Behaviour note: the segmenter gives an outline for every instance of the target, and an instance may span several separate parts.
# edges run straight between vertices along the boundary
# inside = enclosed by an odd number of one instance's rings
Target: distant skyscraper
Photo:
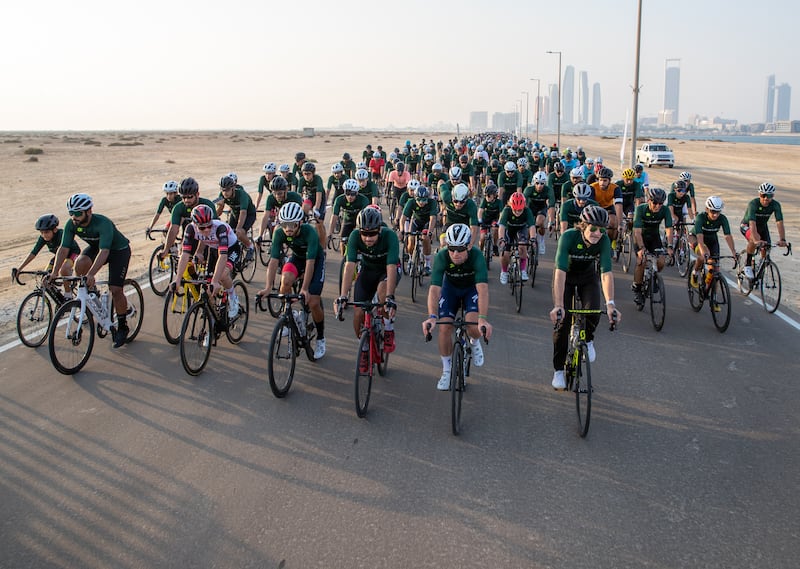
[[[488,111],[477,111],[470,113],[470,125],[469,129],[473,132],[479,132],[487,130],[488,124]]]
[[[767,76],[767,80],[765,96],[765,108],[764,119],[765,123],[772,123],[774,120],[775,96],[775,74]]]
[[[581,71],[579,75],[578,102],[578,124],[582,126],[587,126],[589,123],[589,98],[588,75],[586,71]]]
[[[574,89],[574,67],[569,65],[565,68],[562,86],[563,95],[562,102],[562,123],[569,125],[574,124]]]
[[[505,131],[505,117],[504,113],[496,112],[492,114],[492,131]]]
[[[679,65],[670,66],[671,62],[678,62],[681,60],[675,59],[667,59],[665,65],[665,90],[663,111],[671,111],[668,113],[664,112],[664,116],[669,116],[672,122],[668,124],[674,125],[679,123],[679,115],[680,71]]]
[[[558,85],[552,84],[549,87],[550,96],[549,97],[550,102],[549,123],[548,125],[550,129],[555,129],[558,122],[558,102],[559,100]]]
[[[777,86],[775,89],[777,96],[777,100],[775,118],[776,121],[790,121],[791,88],[788,84],[784,83]]]
[[[596,82],[593,85],[592,110],[592,119],[591,123],[593,128],[599,128],[601,125],[601,95],[600,84]]]

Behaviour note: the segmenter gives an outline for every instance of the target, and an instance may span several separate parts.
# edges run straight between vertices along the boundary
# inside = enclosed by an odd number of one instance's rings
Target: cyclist
[[[341,232],[340,247],[343,255],[346,249],[347,239],[355,227],[358,214],[369,205],[369,201],[365,195],[359,193],[359,189],[358,182],[353,179],[347,179],[344,184],[344,194],[338,197],[334,202],[331,223],[331,233],[341,217]]]
[[[554,194],[554,195],[558,202],[562,204],[567,200],[572,198],[572,189],[576,183],[584,182],[584,174],[582,168],[573,168],[569,174],[569,180],[561,186],[561,191],[559,195]]]
[[[547,186],[553,189],[554,195],[559,197],[560,200],[563,195],[562,192],[562,186],[570,181],[569,172],[560,161],[555,161],[552,166],[553,170],[547,175]]]
[[[438,187],[440,182],[445,181],[446,183],[447,177],[445,173],[444,174],[444,169],[441,163],[437,162],[432,165],[432,170],[431,174],[427,176],[427,187],[433,191]]]
[[[614,304],[614,281],[612,266],[610,240],[603,230],[608,224],[608,212],[600,206],[585,206],[581,214],[581,220],[575,227],[564,232],[558,242],[553,279],[553,308],[550,312],[550,319],[556,326],[553,336],[553,361],[554,373],[552,383],[553,389],[562,390],[566,388],[564,368],[568,348],[570,329],[570,319],[566,317],[565,307],[572,307],[576,288],[584,309],[600,309],[600,289],[606,299],[606,312],[610,322],[621,322],[621,314]],[[586,320],[586,332],[588,359],[591,363],[595,360],[594,334],[600,319],[599,314],[589,314]],[[598,265],[600,274],[596,273]]]
[[[404,225],[399,224],[404,209],[409,200],[413,200],[417,191],[421,185],[419,181],[413,179],[408,182],[406,190],[400,197],[398,201],[398,206],[395,220],[392,222],[402,231],[408,231],[408,220],[405,221]],[[435,202],[436,201],[432,193],[430,187],[428,197]]]
[[[358,214],[356,225],[357,231],[351,233],[347,243],[347,261],[344,268],[341,291],[335,307],[337,312],[341,303],[347,303],[350,284],[355,276],[354,293],[354,301],[359,302],[371,300],[377,294],[379,301],[384,304],[383,316],[384,326],[384,351],[390,353],[395,351],[395,337],[393,325],[396,310],[395,291],[402,273],[398,256],[399,246],[397,234],[383,223],[381,212],[378,208],[367,207]],[[354,333],[359,336],[364,319],[364,310],[355,306],[353,321]],[[369,351],[360,354],[359,367],[366,372],[369,365]],[[359,256],[361,260],[361,267],[357,276],[354,274]]]
[[[473,200],[469,198],[469,189],[465,184],[460,183],[453,188],[452,192],[445,197],[444,192],[440,194],[444,211],[444,225],[445,229],[456,223],[462,223],[469,226],[473,237],[471,242],[472,246],[478,243],[479,230],[478,223],[477,206]],[[441,235],[441,244],[443,248],[445,235]]]
[[[54,256],[50,260],[45,270],[52,272],[55,260],[55,255],[61,245],[63,237],[63,229],[59,228],[59,218],[53,214],[46,214],[39,217],[35,224],[35,229],[41,233],[31,251],[25,259],[12,273],[22,271],[38,254],[46,246]],[[74,264],[80,253],[80,247],[74,241],[70,244],[69,249],[58,275],[64,277],[71,276]],[[65,298],[72,298],[70,283],[64,282]]]
[[[564,165],[565,171],[569,172],[575,168],[577,168],[581,165],[579,159],[575,158],[570,148],[567,148],[564,153],[564,157],[561,159],[561,163]]]
[[[327,202],[322,177],[316,174],[316,167],[314,163],[310,162],[305,162],[301,168],[301,178],[298,182],[298,186],[297,190],[303,198],[304,202],[304,213],[308,216],[313,218],[319,235],[320,243],[325,243],[327,239],[324,223]]]
[[[503,167],[499,159],[493,158],[490,162],[489,166],[487,169],[486,176],[492,181],[495,186],[499,186],[499,177],[503,171]]]
[[[622,171],[622,179],[614,182],[620,189],[623,198],[622,205],[622,211],[625,216],[632,215],[635,208],[645,202],[645,194],[642,186],[635,181],[635,172],[632,168],[627,168]]]
[[[262,169],[264,173],[260,176],[258,186],[258,195],[255,206],[257,211],[264,196],[264,189],[269,190],[271,182],[276,177],[277,167],[274,162],[265,163]]]
[[[412,179],[411,175],[405,168],[405,163],[398,161],[395,167],[395,169],[390,172],[387,179],[387,192],[392,191],[395,200],[399,201],[402,194],[406,192],[409,183]],[[392,222],[396,224],[397,219],[393,219]]]
[[[693,220],[695,217],[695,212],[692,198],[689,194],[686,182],[683,180],[678,180],[672,184],[672,188],[668,197],[667,206],[671,213],[674,224],[689,219]]]
[[[500,283],[504,285],[508,283],[508,270],[511,248],[515,246],[519,248],[520,259],[520,269],[522,281],[528,281],[527,264],[528,260],[527,243],[534,239],[536,229],[534,216],[527,204],[524,195],[518,192],[514,192],[508,201],[508,205],[502,210],[498,223],[498,245],[501,255],[501,262]]]
[[[518,172],[522,175],[523,179],[523,189],[531,185],[533,179],[534,173],[531,169],[528,168],[529,163],[527,158],[523,156],[517,160],[517,166]]]
[[[411,256],[416,246],[416,239],[421,237],[425,264],[424,272],[426,276],[431,274],[431,234],[436,224],[437,206],[435,201],[431,199],[428,188],[424,186],[418,186],[415,191],[414,200],[410,199],[406,202],[398,225],[403,231],[408,224],[408,232],[412,233],[421,232],[421,236],[411,236],[406,245],[407,254]]]
[[[485,328],[486,339],[491,337],[492,327],[488,320],[489,298],[488,275],[486,263],[479,249],[471,246],[472,234],[469,227],[464,224],[458,223],[450,226],[446,233],[446,248],[441,249],[435,257],[427,301],[429,316],[422,324],[423,334],[428,334],[438,318],[440,322],[438,329],[438,346],[442,364],[442,374],[437,384],[437,389],[441,391],[449,390],[453,337],[453,328],[451,324],[463,305],[466,321],[479,323],[466,328],[471,342],[473,362],[478,368],[484,364],[484,355],[480,342],[481,328]]]
[[[118,348],[125,344],[129,330],[127,325],[128,305],[123,289],[131,254],[129,241],[108,217],[93,213],[93,200],[89,195],[82,193],[72,195],[67,202],[67,209],[70,219],[66,222],[63,230],[61,244],[57,251],[51,274],[60,275],[62,267],[74,251],[75,237],[78,236],[89,245],[81,251],[74,263],[75,275],[86,276],[86,284],[89,289],[95,288],[95,276],[106,263],[109,268],[108,284],[117,316],[117,326],[113,331],[113,347]]]
[[[161,199],[154,215],[147,229],[147,230],[151,230],[159,218],[165,207],[171,215],[172,210],[180,201],[177,182],[173,181],[169,181],[164,184],[163,189],[165,194]]]
[[[662,272],[665,261],[664,250],[660,232],[661,223],[664,222],[667,246],[667,254],[671,256],[673,252],[672,241],[672,217],[664,203],[666,199],[666,192],[661,188],[653,187],[648,190],[648,201],[636,207],[633,220],[633,235],[637,257],[637,262],[634,272],[634,282],[632,286],[635,303],[639,305],[643,305],[642,285],[645,268],[645,252],[649,251],[657,256],[656,267],[658,272]]]
[[[405,160],[406,165],[408,170],[412,177],[416,178],[419,173],[420,157],[418,148],[414,145],[411,149],[410,154],[406,155]]]
[[[198,259],[198,264],[202,264],[204,259],[211,259],[211,248],[217,252],[214,270],[208,293],[213,296],[222,287],[228,294],[228,314],[231,319],[238,314],[239,300],[233,288],[233,279],[236,270],[235,266],[241,255],[241,246],[232,227],[219,219],[215,219],[213,209],[202,203],[191,211],[191,223],[185,228],[182,250],[177,269],[170,286],[173,293],[177,290],[186,269],[193,255]],[[209,253],[204,251],[209,247]]]
[[[522,193],[524,186],[523,175],[517,170],[517,166],[515,162],[509,160],[505,162],[503,169],[498,178],[498,186],[500,195],[500,199],[503,203],[507,203],[512,194],[516,192]]]
[[[699,288],[700,271],[704,261],[708,263],[709,279],[712,275],[713,265],[710,261],[712,257],[718,256],[720,251],[718,234],[721,229],[733,257],[737,257],[728,219],[722,212],[724,205],[722,198],[717,196],[710,196],[705,203],[705,211],[698,214],[695,220],[694,232],[697,244],[695,248],[696,258],[690,280],[690,285]]]
[[[356,173],[356,179],[359,185],[360,189],[359,191],[369,199],[372,204],[379,205],[380,192],[376,183],[370,179],[370,173],[365,169],[359,169]]]
[[[537,171],[533,177],[533,185],[526,187],[523,193],[528,207],[532,213],[535,219],[536,229],[536,240],[539,255],[544,255],[546,250],[545,239],[545,218],[549,228],[553,227],[555,220],[555,211],[556,199],[553,190],[545,184],[547,176],[542,172]]]
[[[476,190],[477,186],[473,184],[473,182],[475,175],[475,171],[471,163],[467,154],[461,154],[458,159],[458,165],[461,170],[461,178],[470,190],[470,194],[473,195]]]
[[[634,179],[637,182],[642,186],[643,190],[647,190],[649,187],[649,174],[645,171],[643,163],[637,163],[634,167],[635,176]]]
[[[210,200],[206,198],[201,198],[199,194],[199,186],[196,180],[192,176],[182,180],[179,186],[179,193],[181,197],[181,201],[172,208],[170,226],[165,241],[164,248],[159,252],[158,257],[162,261],[164,256],[169,254],[177,238],[178,234],[191,220],[191,210],[198,205],[203,204],[211,207],[214,212],[214,217],[217,217],[214,203]]]
[[[471,165],[473,172],[473,188],[478,188],[485,184],[485,172],[488,167],[488,155],[485,151],[482,145],[478,145],[477,149],[472,158]]]
[[[610,183],[613,176],[613,170],[603,167],[597,172],[598,180],[591,185],[593,192],[592,199],[609,212],[609,217],[607,229],[608,236],[611,240],[612,250],[616,249],[616,241],[618,232],[622,217],[622,195],[621,190],[616,184]]]
[[[371,144],[367,144],[365,148],[362,152],[362,162],[366,165],[373,155],[373,151],[372,146]],[[366,169],[366,166],[363,167]]]
[[[344,193],[343,184],[348,178],[345,177],[344,168],[341,163],[337,162],[331,166],[331,174],[327,180],[326,191],[326,196],[325,200],[327,204],[332,206],[336,199]]]
[[[575,156],[578,160],[580,165],[582,166],[585,162],[587,158],[585,151],[582,148],[582,146],[577,146]]]
[[[581,167],[583,180],[588,184],[590,184],[589,177],[590,175],[594,175],[594,158],[587,156],[585,161]]]
[[[302,197],[299,193],[292,191],[288,191],[289,187],[289,183],[284,177],[278,176],[273,179],[270,184],[270,194],[267,198],[265,204],[265,209],[266,215],[263,217],[259,235],[263,238],[264,235],[272,235],[272,229],[275,223],[279,209],[285,204],[291,202],[302,206]]]
[[[342,158],[340,162],[344,170],[344,176],[348,179],[353,178],[356,170],[356,165],[351,156],[349,152],[344,152]]]
[[[383,177],[386,162],[380,152],[376,150],[369,161],[368,165],[372,175],[372,179],[374,183],[379,184]]]
[[[292,172],[288,164],[281,164],[279,168],[279,172],[282,177],[289,183],[288,187],[290,191],[296,191],[298,184],[298,179],[296,175]]]
[[[438,192],[439,200],[442,206],[444,208],[445,203],[451,199],[452,188],[461,183],[462,177],[462,172],[460,166],[454,166],[448,170],[448,179],[445,183],[438,186],[439,190]]]
[[[561,232],[562,234],[579,222],[580,222],[580,214],[587,205],[599,205],[591,198],[593,194],[591,187],[584,182],[580,182],[573,187],[572,192],[573,198],[568,200],[561,206],[559,223],[561,224]]]
[[[502,205],[498,198],[498,188],[492,184],[486,187],[482,201],[478,210],[478,221],[480,228],[480,250],[483,250],[483,245],[487,231],[492,230],[493,255],[498,255],[498,223]]]
[[[319,241],[318,233],[308,223],[304,223],[305,215],[301,206],[294,202],[286,202],[280,209],[278,213],[279,226],[275,229],[270,253],[270,260],[267,267],[265,288],[256,294],[265,296],[269,293],[277,271],[280,257],[285,245],[291,249],[292,255],[287,258],[282,270],[280,293],[289,294],[295,281],[301,279],[300,293],[304,296],[317,330],[317,340],[314,356],[316,360],[322,358],[326,352],[326,345],[324,325],[324,313],[321,302],[321,297],[324,281],[325,252]]]
[[[781,204],[774,199],[775,187],[770,182],[764,182],[758,187],[759,197],[751,200],[748,204],[741,222],[741,232],[747,238],[746,254],[746,261],[744,271],[747,278],[751,281],[754,277],[752,266],[753,256],[760,243],[771,243],[770,235],[768,227],[768,220],[774,214],[779,236],[778,247],[786,247],[785,232]]]
[[[236,234],[238,240],[246,249],[246,259],[249,261],[253,259],[255,254],[254,246],[247,234],[254,224],[256,217],[256,209],[249,195],[244,189],[237,185],[235,179],[228,175],[222,177],[220,181],[220,194],[215,201],[217,217],[221,215],[226,205],[230,208],[230,214],[228,220],[229,224]]]
[[[294,159],[294,163],[292,167],[292,174],[299,180],[301,176],[298,175],[302,172],[302,168],[306,161],[306,154],[303,152],[296,152]]]
[[[435,162],[434,161],[434,155],[428,150],[423,156],[423,161],[420,167],[420,179],[427,181],[429,176],[433,173],[434,165],[439,164],[439,170],[441,173],[441,164]]]

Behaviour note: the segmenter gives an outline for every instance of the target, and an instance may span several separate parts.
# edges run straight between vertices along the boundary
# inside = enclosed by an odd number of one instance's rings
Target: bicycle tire
[[[531,288],[534,288],[536,274],[539,262],[538,245],[534,244],[529,248],[530,254],[529,253],[528,271],[529,279]]]
[[[489,229],[484,239],[483,253],[487,268],[488,270],[491,266],[491,264],[493,249],[492,239],[490,233],[491,229]]]
[[[462,401],[464,389],[464,350],[463,346],[460,342],[456,341],[454,345],[451,362],[450,379],[451,409],[451,425],[452,433],[457,436],[461,433],[461,428]]]
[[[676,264],[678,268],[679,275],[682,277],[686,277],[689,271],[691,257],[690,246],[688,240],[685,235],[682,235],[678,244],[678,249],[674,253],[676,256]]]
[[[591,365],[588,358],[588,347],[584,344],[580,344],[577,349],[579,350],[578,360],[578,364],[574,372],[573,390],[576,397],[576,408],[578,419],[578,430],[579,434],[583,439],[587,436],[589,429],[591,414],[592,392],[593,392],[591,376]]]
[[[370,360],[369,367],[367,372],[362,372],[360,368],[360,359],[362,351],[366,350],[369,354],[370,335],[369,331],[363,330],[358,347],[356,362],[354,390],[354,394],[356,413],[359,418],[363,418],[366,416],[370,398],[372,381],[374,373],[374,363]]]
[[[385,376],[388,370],[389,353],[384,350],[384,332],[383,323],[377,325],[375,332],[376,334],[376,344],[378,353],[377,360],[377,368],[380,376]],[[378,318],[382,318],[380,315]]]
[[[138,282],[132,279],[125,279],[123,289],[129,307],[133,306],[133,314],[126,319],[129,330],[126,340],[126,344],[132,342],[138,335],[142,327],[144,312],[144,301],[143,292]],[[116,312],[113,301],[111,303],[111,319],[112,323],[116,321]]]
[[[770,262],[764,266],[760,279],[760,292],[764,308],[770,314],[776,312],[780,304],[782,289],[780,272],[777,265]]]
[[[693,287],[691,283],[691,270],[686,278],[689,301],[691,307],[694,312],[699,312],[702,308],[704,301],[699,286],[704,286],[704,277],[701,272],[700,282],[697,288]]]
[[[246,331],[249,320],[249,296],[246,286],[240,281],[233,282],[233,289],[239,300],[239,307],[238,314],[232,318],[229,317],[227,326],[225,332],[227,338],[231,344],[238,344],[242,339]]]
[[[269,239],[258,242],[256,242],[256,246],[258,250],[259,258],[260,262],[262,266],[267,267],[270,261],[271,245],[272,241]]]
[[[159,244],[153,251],[150,257],[148,271],[148,275],[149,283],[153,292],[158,296],[165,296],[175,271],[172,261],[172,255],[166,255],[162,261],[159,261],[157,256],[164,248],[164,244]],[[170,278],[163,278],[166,274]]]
[[[190,294],[187,292],[178,296],[170,290],[165,297],[162,318],[162,325],[165,337],[168,342],[173,345],[177,345],[179,341],[182,326],[185,315],[190,305]]]
[[[513,277],[517,284],[514,288],[515,305],[517,313],[521,313],[524,284],[521,278],[521,272],[519,264],[515,264]]]
[[[665,319],[666,301],[665,289],[663,279],[660,274],[656,272],[651,276],[651,280],[649,288],[649,298],[651,321],[653,326],[656,331],[660,331],[663,327]]]
[[[82,303],[78,300],[73,300],[65,303],[56,310],[48,332],[48,345],[50,360],[56,370],[65,375],[71,375],[81,370],[91,355],[95,339],[95,328],[93,316],[87,307],[84,315],[84,319],[80,328],[75,325]]]
[[[313,319],[311,312],[309,311],[306,315],[306,330],[305,343],[304,345],[307,359],[312,362],[316,362],[315,353],[315,348],[316,346],[315,341],[317,336],[316,331],[316,324]]]
[[[257,263],[255,258],[248,260],[246,259],[247,252],[245,247],[242,247],[241,258],[238,269],[239,274],[244,282],[249,283],[254,279],[257,269]]]
[[[724,333],[727,329],[730,323],[731,311],[730,292],[728,283],[719,275],[713,280],[709,297],[709,304],[712,314],[712,318],[716,327],[720,333]]]
[[[181,362],[183,367],[187,374],[195,376],[201,373],[207,364],[214,339],[213,320],[209,308],[205,302],[201,301],[192,304],[185,316],[182,324],[179,342]]]
[[[411,258],[409,275],[411,279],[411,292],[412,302],[416,302],[417,298],[417,290],[419,282],[418,276],[419,270],[418,255],[419,257],[419,249],[415,248],[414,252]]]
[[[50,325],[53,318],[53,310],[51,301],[42,289],[38,289],[29,293],[22,301],[17,313],[16,328],[20,340],[25,346],[33,348],[40,346],[47,339]]]
[[[276,398],[284,398],[288,393],[292,383],[296,365],[296,359],[297,355],[295,334],[287,321],[287,317],[283,315],[277,321],[272,333],[269,348],[267,367],[268,381],[271,391]],[[280,363],[285,360],[287,361],[286,371]],[[282,333],[283,329],[287,329],[288,333],[285,337]]]
[[[627,234],[623,239],[622,246],[622,250],[620,255],[622,264],[623,272],[628,273],[630,269],[632,264],[633,252],[634,247],[633,238],[632,234]]]

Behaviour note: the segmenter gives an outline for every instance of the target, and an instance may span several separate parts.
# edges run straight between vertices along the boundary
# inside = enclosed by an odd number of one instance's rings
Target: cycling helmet
[[[512,149],[511,148],[508,152],[508,156],[511,157],[516,157],[517,155],[517,154],[516,150]]]
[[[396,170],[398,174],[402,174],[403,173],[405,168],[405,164],[401,161],[397,161],[395,165]]]
[[[592,198],[592,188],[587,184],[583,182],[579,182],[573,186],[572,190],[572,194],[575,199],[579,199],[586,200]]]
[[[507,172],[512,172],[516,171],[516,164],[512,161],[507,161],[504,165],[504,170]]]
[[[295,202],[288,202],[282,205],[278,213],[278,217],[279,223],[299,223],[303,221],[304,215],[301,205]]]
[[[459,162],[464,164],[468,163],[469,159],[468,155],[467,154],[463,154],[459,156]]]
[[[207,226],[211,224],[214,213],[211,207],[205,204],[201,204],[192,209],[191,214],[191,218],[192,222],[199,226]]]
[[[279,176],[274,178],[270,183],[270,191],[273,192],[280,191],[284,191],[288,189],[288,181],[284,178]]]
[[[554,160],[557,159],[558,159],[558,152],[554,150],[550,152],[550,158]]]
[[[93,202],[92,198],[88,195],[83,193],[79,193],[70,197],[67,203],[67,211],[85,211],[91,209],[93,206]]]
[[[356,169],[359,170],[363,169],[366,170],[367,166],[367,165],[365,162],[361,161],[356,164]]]
[[[434,158],[432,154],[428,153],[427,152],[424,156],[424,160],[427,161],[432,161]]]
[[[236,184],[238,183],[238,177],[236,173],[234,172],[230,172],[226,175],[229,177],[233,179],[235,185]]]
[[[659,187],[651,187],[648,192],[648,199],[654,202],[663,204],[666,200],[666,194],[665,190]]]
[[[52,230],[59,226],[59,219],[53,214],[47,214],[38,218],[35,224],[35,229],[39,231]]]
[[[518,160],[517,165],[520,167],[526,167],[528,166],[528,162],[527,158],[523,157],[522,157]]]
[[[519,211],[523,210],[526,205],[526,200],[524,196],[518,192],[514,192],[509,199],[508,203],[512,210]]]
[[[687,171],[683,171],[679,176],[680,179],[686,181],[687,183],[691,181],[692,177],[691,173]]]
[[[221,189],[229,189],[235,187],[236,183],[234,179],[228,175],[221,177],[219,184]]]
[[[470,228],[466,224],[460,223],[455,223],[448,228],[446,232],[446,243],[448,246],[467,247],[471,241],[472,237]]]
[[[297,152],[295,155],[295,160],[302,160],[306,158],[306,156],[304,152]]]
[[[178,192],[179,188],[178,183],[172,180],[167,182],[163,185],[163,191],[166,193],[174,193]]]
[[[715,196],[710,196],[706,201],[705,205],[707,209],[712,211],[721,212],[724,206],[722,198]]]
[[[409,189],[416,192],[421,186],[420,182],[417,180],[413,179],[409,181],[407,185],[408,189]]]
[[[351,155],[347,152],[344,152],[342,158],[344,160],[349,160],[351,159]]]
[[[181,196],[194,195],[199,192],[199,186],[196,180],[191,177],[183,179],[180,183],[179,192]]]
[[[308,172],[315,173],[316,168],[314,163],[309,162],[304,162],[301,168],[301,172],[305,173]]]
[[[381,227],[383,222],[381,210],[368,207],[360,211],[356,220],[356,228],[359,230],[379,230]]]
[[[415,191],[415,199],[427,199],[431,196],[430,195],[428,188],[424,186],[419,186]]]
[[[603,158],[601,157],[597,157],[595,160],[596,163],[599,164],[603,164]]]
[[[627,168],[623,170],[621,174],[623,179],[633,179],[635,176],[635,172],[632,168]]]
[[[598,178],[604,178],[611,179],[613,176],[613,171],[609,168],[604,167],[599,170],[598,174]]]
[[[449,176],[451,180],[460,180],[461,178],[462,172],[461,168],[457,166],[454,166],[450,168],[449,172]]]
[[[461,183],[454,187],[451,195],[451,199],[455,202],[463,202],[467,200],[469,196],[469,188],[465,184]]]
[[[675,182],[674,186],[676,191],[686,191],[687,189],[687,185],[685,181],[683,180],[679,180]]]
[[[565,167],[563,163],[559,162],[555,162],[553,166],[554,167],[554,171],[560,174],[564,172],[565,171]]]
[[[581,212],[580,216],[581,220],[589,224],[607,228],[608,222],[608,212],[602,207],[595,205],[587,205]]]
[[[585,164],[590,165],[590,166],[594,164],[594,159],[590,157],[587,157],[585,160]]]
[[[331,167],[331,173],[334,174],[338,173],[342,173],[344,170],[343,166],[340,163],[336,162],[338,163],[334,163]]]
[[[365,169],[358,169],[355,176],[357,180],[361,181],[370,179],[369,178],[369,172]]]
[[[570,172],[570,177],[572,178],[576,178],[583,179],[584,177],[583,173],[583,169],[579,167],[575,167],[577,168],[573,168]]]
[[[396,152],[393,152],[389,153],[388,157],[390,161],[394,161],[398,159],[397,153]]]
[[[495,158],[496,159],[492,159],[490,164],[491,168],[495,169],[495,170],[500,168],[501,166],[500,162],[499,160]]]
[[[478,153],[479,152],[483,152],[484,150],[484,146],[481,144],[479,144],[476,149]]]
[[[372,157],[378,159],[382,157],[381,153],[379,151],[375,151],[372,155]]]
[[[775,192],[775,188],[772,184],[768,182],[764,182],[758,187],[759,195],[767,195],[772,196]]]
[[[539,183],[546,184],[547,180],[547,176],[543,171],[539,171],[534,174],[533,178],[533,182],[535,183]]]
[[[637,174],[641,174],[642,173],[644,169],[644,165],[640,163],[637,163],[634,167],[634,169]]]
[[[343,189],[344,193],[353,195],[359,193],[359,186],[358,181],[352,178],[348,178],[343,184]]]
[[[438,163],[434,163],[432,167],[432,170],[436,172],[440,172],[443,171],[443,167],[442,164],[437,162]]]
[[[266,173],[275,173],[277,169],[276,164],[273,162],[268,162],[270,163],[266,163],[263,167],[263,171]]]
[[[488,196],[492,195],[496,196],[498,194],[498,190],[497,186],[493,185],[488,185],[485,189],[485,194]]]
[[[282,173],[288,173],[290,172],[290,168],[288,164],[281,164],[279,168],[279,171]]]

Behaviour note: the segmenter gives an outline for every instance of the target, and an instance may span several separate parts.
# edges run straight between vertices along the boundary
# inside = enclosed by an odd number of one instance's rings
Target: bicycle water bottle
[[[100,299],[100,305],[101,313],[103,317],[107,316],[109,313],[109,296],[108,292],[102,292]]]
[[[295,321],[301,336],[305,336],[307,331],[306,328],[306,324],[305,319],[306,321],[305,312],[302,310],[294,310],[293,313]]]

